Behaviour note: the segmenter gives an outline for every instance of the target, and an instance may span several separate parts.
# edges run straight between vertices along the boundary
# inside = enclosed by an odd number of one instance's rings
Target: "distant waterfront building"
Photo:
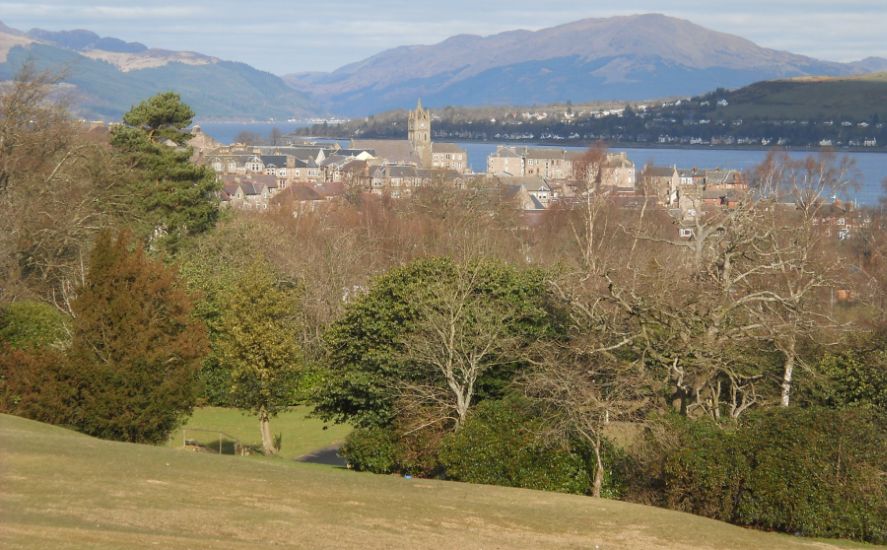
[[[489,176],[498,177],[525,177],[536,176],[553,181],[573,181],[576,177],[576,170],[583,161],[584,152],[552,148],[539,148],[499,146],[495,152],[488,157],[487,170]],[[600,172],[589,173],[588,177],[600,177],[600,181],[588,182],[598,184],[604,187],[626,190],[634,190],[636,183],[636,172],[634,163],[623,153],[608,153],[600,168]]]

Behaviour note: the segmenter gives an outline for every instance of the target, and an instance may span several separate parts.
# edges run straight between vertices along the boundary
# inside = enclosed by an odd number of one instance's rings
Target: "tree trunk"
[[[593,479],[592,496],[600,499],[604,475],[604,470],[602,462],[601,453],[600,449],[601,445],[600,438],[597,438],[593,445],[596,461],[596,465]]]
[[[784,373],[782,385],[782,390],[781,405],[787,408],[790,404],[790,396],[792,385],[792,381],[794,365],[794,354],[787,354],[784,364]]]
[[[784,347],[782,347],[782,351],[785,357],[784,366],[784,372],[782,386],[781,406],[786,407],[790,406],[790,396],[792,388],[793,374],[796,358],[796,339],[792,333],[786,342]]]
[[[263,453],[270,456],[276,454],[277,450],[274,445],[273,438],[270,427],[270,419],[269,415],[265,409],[260,409],[259,414],[260,428],[262,440]]]

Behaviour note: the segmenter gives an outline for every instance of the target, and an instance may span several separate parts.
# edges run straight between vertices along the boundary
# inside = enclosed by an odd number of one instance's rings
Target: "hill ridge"
[[[865,60],[850,64],[818,60],[811,57],[762,47],[738,35],[712,30],[685,19],[654,13],[600,18],[587,18],[533,31],[515,30],[488,35],[458,34],[433,44],[405,45],[380,52],[327,73],[291,74],[283,77],[291,86],[325,102],[334,111],[354,117],[411,105],[419,94],[430,107],[517,104],[522,105],[603,100],[644,100],[677,95],[690,97],[719,87],[736,88],[761,80],[808,75],[847,75],[884,64],[887,69],[887,60]]]
[[[38,69],[54,71],[65,75],[64,82],[73,86],[72,103],[76,115],[91,119],[117,120],[134,105],[156,93],[170,90],[178,92],[195,111],[199,119],[282,119],[317,115],[321,110],[303,93],[292,89],[277,76],[242,63],[224,60],[195,52],[158,49],[136,42],[127,42],[116,38],[102,37],[91,31],[81,30],[56,32],[33,29],[27,33],[9,27],[0,22],[0,81],[13,79],[25,62],[32,61]]]

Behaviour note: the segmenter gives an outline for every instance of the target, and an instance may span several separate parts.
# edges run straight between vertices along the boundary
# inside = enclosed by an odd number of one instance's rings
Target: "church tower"
[[[432,168],[431,116],[430,111],[423,109],[421,99],[419,99],[416,110],[409,113],[408,132],[409,141],[420,168],[428,169]]]

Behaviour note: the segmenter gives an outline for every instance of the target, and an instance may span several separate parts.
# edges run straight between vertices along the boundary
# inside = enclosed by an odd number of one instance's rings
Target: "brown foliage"
[[[0,350],[0,412],[58,425],[69,425],[73,417],[73,408],[76,401],[76,384],[74,384],[63,353],[52,349],[19,350],[8,347]]]
[[[77,380],[77,411],[75,423],[84,432],[110,439],[152,442],[161,441],[193,407],[196,396],[196,373],[207,350],[207,341],[204,326],[191,317],[191,301],[172,271],[160,262],[149,259],[139,245],[132,251],[128,235],[124,233],[114,240],[106,231],[99,238],[92,254],[88,276],[73,305],[74,318],[72,340],[68,360]]]
[[[50,93],[55,80],[51,75],[36,72],[31,66],[25,66],[15,81],[0,92],[0,212],[0,300],[10,300],[24,296],[34,296],[54,303],[61,309],[69,311],[73,290],[83,279],[85,262],[94,236],[99,230],[112,224],[115,215],[122,210],[117,195],[121,186],[116,165],[108,149],[106,136],[91,134],[80,124],[70,119],[63,106],[50,100]]]

